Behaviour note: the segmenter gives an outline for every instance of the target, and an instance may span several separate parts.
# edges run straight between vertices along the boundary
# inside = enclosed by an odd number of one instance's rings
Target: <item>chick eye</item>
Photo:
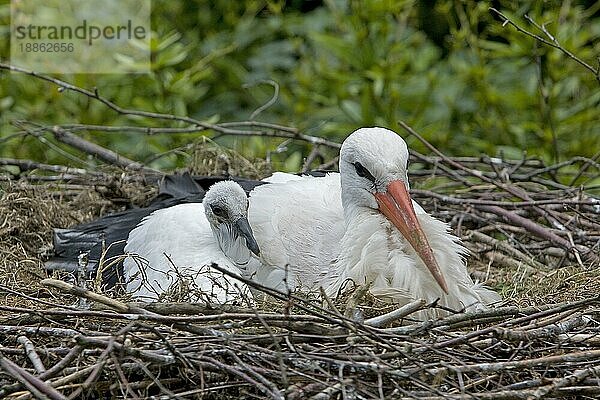
[[[375,178],[360,162],[356,162],[352,165],[354,165],[357,175],[361,177],[364,177],[368,179],[372,182],[375,182]]]
[[[218,206],[211,206],[211,209],[214,215],[218,217],[225,217],[226,215],[226,213],[224,209]]]

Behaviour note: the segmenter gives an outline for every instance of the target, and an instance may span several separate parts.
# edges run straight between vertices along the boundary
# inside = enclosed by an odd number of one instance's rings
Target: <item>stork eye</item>
[[[226,213],[224,209],[218,206],[211,206],[211,209],[214,215],[218,217],[226,217]]]
[[[352,165],[354,165],[356,172],[358,176],[367,178],[368,179],[372,182],[376,181],[374,177],[360,162],[356,162]]]

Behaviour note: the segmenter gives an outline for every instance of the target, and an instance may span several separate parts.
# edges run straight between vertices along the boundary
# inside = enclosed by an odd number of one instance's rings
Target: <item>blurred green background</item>
[[[89,89],[97,87],[102,95],[124,107],[193,117],[213,123],[248,120],[254,111],[273,97],[275,81],[280,89],[275,103],[257,116],[255,120],[297,127],[304,133],[340,141],[356,127],[378,125],[389,127],[406,136],[396,121],[405,120],[447,155],[494,155],[520,159],[525,151],[550,163],[576,156],[594,157],[600,150],[600,85],[592,73],[560,52],[520,33],[489,11],[489,7],[497,8],[521,26],[538,34],[544,35],[524,19],[525,14],[546,27],[567,49],[596,67],[600,53],[600,1],[348,1],[342,0],[292,1],[156,1],[152,2],[152,75],[65,75],[56,77]],[[59,143],[49,135],[41,138],[23,134],[13,121],[24,120],[47,125],[66,123],[154,126],[179,126],[183,125],[119,115],[99,103],[73,92],[59,92],[56,86],[25,75],[1,72],[0,77],[0,155],[77,166],[81,154]],[[156,168],[169,169],[183,166],[189,158],[176,152],[150,162],[156,155],[196,140],[201,134],[159,135],[88,133],[80,133],[86,138]],[[263,157],[277,149],[284,139],[218,137],[216,141],[249,157]],[[271,155],[274,169],[298,170],[311,148],[304,142],[290,142],[281,153]],[[4,0],[0,4],[0,58],[9,63],[10,5]],[[409,144],[426,151],[414,138],[408,138]]]

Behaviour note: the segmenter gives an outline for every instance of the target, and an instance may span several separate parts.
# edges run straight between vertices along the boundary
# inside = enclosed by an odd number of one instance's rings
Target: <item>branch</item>
[[[23,345],[23,347],[34,368],[38,374],[45,373],[46,369],[38,354],[37,353],[33,344],[25,335],[22,335],[17,338],[18,342]]]
[[[196,131],[211,130],[226,135],[249,136],[261,136],[287,138],[305,141],[314,144],[324,145],[333,148],[338,149],[342,146],[338,143],[321,138],[304,134],[292,128],[288,128],[284,130],[279,130],[279,126],[271,124],[266,124],[254,122],[243,123],[217,124],[211,124],[185,116],[181,116],[123,108],[115,103],[100,95],[97,87],[92,91],[82,88],[61,80],[18,67],[3,63],[0,63],[0,69],[26,74],[34,77],[58,85],[61,91],[70,90],[79,93],[98,101],[119,114],[124,115],[138,116],[148,118],[163,120],[184,122],[195,127]],[[277,130],[269,131],[230,129],[226,126],[233,126],[231,124],[266,127]]]
[[[594,68],[589,64],[579,58],[560,44],[557,39],[546,30],[545,26],[541,26],[532,20],[529,16],[525,15],[525,18],[531,23],[539,29],[543,31],[550,40],[547,40],[540,36],[526,30],[515,23],[502,13],[491,6],[489,10],[497,14],[503,21],[503,27],[507,24],[511,25],[518,31],[537,40],[538,41],[546,45],[557,49],[561,51],[566,55],[593,73],[596,79],[600,82],[600,62],[598,68]]]
[[[64,400],[68,399],[64,395],[45,382],[31,374],[0,354],[0,367],[8,374],[18,381],[39,399]]]
[[[466,373],[469,372],[496,372],[506,370],[512,370],[529,368],[539,366],[549,366],[556,363],[565,362],[572,363],[582,361],[586,362],[600,358],[600,350],[591,350],[587,351],[569,353],[544,357],[534,358],[516,361],[507,361],[460,365],[449,367],[440,367],[432,368],[427,370],[430,374],[435,375],[446,372]]]
[[[79,137],[57,126],[54,126],[51,131],[56,139],[61,142],[67,144],[84,152],[98,157],[106,162],[113,164],[126,169],[139,170],[143,170],[150,172],[156,173],[159,171],[152,170],[137,162],[120,155],[113,151]]]

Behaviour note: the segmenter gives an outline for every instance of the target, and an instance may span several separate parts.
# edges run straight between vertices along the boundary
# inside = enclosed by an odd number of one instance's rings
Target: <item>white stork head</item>
[[[260,249],[255,239],[247,218],[248,202],[246,194],[239,184],[233,181],[222,181],[214,184],[210,187],[205,196],[203,202],[206,217],[210,225],[214,235],[221,249],[230,259],[239,264],[247,263],[251,256],[250,251],[259,257]]]
[[[391,221],[414,249],[427,267],[441,288],[448,294],[448,287],[425,234],[416,216],[408,190],[409,186],[407,171],[409,154],[406,144],[398,134],[385,128],[374,127],[372,128],[360,128],[347,137],[340,150],[340,169],[342,196],[342,202],[345,212],[363,209],[377,210]]]

